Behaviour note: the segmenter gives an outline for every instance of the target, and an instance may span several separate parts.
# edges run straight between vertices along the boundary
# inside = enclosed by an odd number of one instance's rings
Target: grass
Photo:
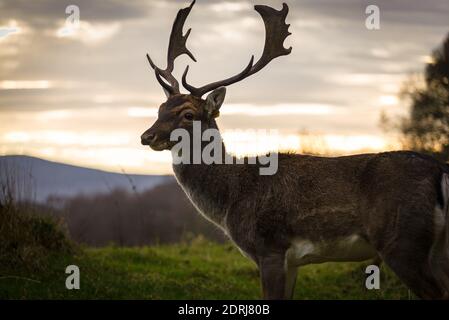
[[[202,240],[198,240],[191,243],[134,248],[107,247],[103,248],[77,250],[75,254],[56,254],[48,256],[44,268],[37,272],[24,268],[0,266],[0,299],[259,299],[260,291],[257,268],[230,244],[221,245]],[[312,265],[301,268],[298,277],[295,299],[409,299],[409,292],[387,268],[381,267],[381,290],[367,290],[364,285],[366,263],[328,263],[319,265]],[[65,267],[71,264],[79,265],[81,277],[81,290],[66,290],[65,285]]]

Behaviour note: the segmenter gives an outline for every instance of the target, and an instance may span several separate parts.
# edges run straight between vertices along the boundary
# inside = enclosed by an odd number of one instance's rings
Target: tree
[[[403,98],[409,98],[411,102],[410,115],[406,118],[402,119],[399,128],[403,135],[405,144],[407,148],[432,155],[444,161],[449,161],[449,33],[441,47],[433,51],[430,62],[426,64],[422,80],[420,85],[416,79],[407,82],[402,93]]]

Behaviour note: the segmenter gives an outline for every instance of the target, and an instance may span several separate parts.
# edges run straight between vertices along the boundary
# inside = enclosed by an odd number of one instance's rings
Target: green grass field
[[[35,271],[28,268],[15,266],[0,266],[0,299],[257,299],[261,296],[257,270],[254,264],[244,257],[230,244],[218,245],[201,239],[188,244],[169,245],[135,248],[106,247],[97,249],[90,248],[78,249],[75,254],[50,254]],[[367,290],[364,285],[365,279],[364,269],[368,263],[329,263],[304,267],[299,272],[295,299],[410,299],[409,292],[387,268],[381,267],[381,290]],[[81,277],[81,290],[66,290],[65,285],[65,267],[71,264],[79,265]]]

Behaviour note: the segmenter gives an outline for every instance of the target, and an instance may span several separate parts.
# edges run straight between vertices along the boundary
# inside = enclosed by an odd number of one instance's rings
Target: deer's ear
[[[226,89],[225,87],[221,87],[216,89],[209,94],[206,99],[206,110],[208,114],[208,115],[215,118],[219,116],[219,110],[223,103],[225,98],[226,93]]]

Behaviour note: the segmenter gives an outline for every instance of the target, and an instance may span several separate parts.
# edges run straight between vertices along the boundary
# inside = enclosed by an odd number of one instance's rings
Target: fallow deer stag
[[[173,168],[178,182],[199,212],[222,229],[244,254],[256,263],[260,271],[263,297],[270,299],[292,298],[298,267],[308,264],[332,261],[359,261],[380,257],[417,296],[426,299],[449,299],[449,225],[448,221],[449,167],[428,156],[406,151],[390,152],[339,157],[319,157],[296,154],[278,154],[278,172],[273,175],[260,175],[255,164],[174,164]],[[254,7],[265,23],[266,39],[261,58],[254,65],[252,56],[247,67],[235,76],[197,88],[187,83],[188,66],[182,76],[182,84],[191,94],[181,94],[178,82],[172,74],[175,59],[183,53],[196,60],[185,44],[191,29],[183,35],[183,25],[195,2],[188,7],[180,10],[174,22],[169,43],[167,65],[165,70],[156,66],[147,54],[148,60],[167,96],[167,101],[160,106],[157,121],[141,137],[142,143],[157,151],[173,149],[175,142],[169,140],[173,129],[183,128],[192,134],[193,121],[200,121],[202,130],[217,128],[216,119],[225,97],[226,87],[255,74],[276,58],[290,53],[291,49],[284,48],[283,42],[290,34],[285,20],[289,9],[285,3],[280,11],[267,6],[258,5]],[[201,98],[208,92],[207,99]]]

